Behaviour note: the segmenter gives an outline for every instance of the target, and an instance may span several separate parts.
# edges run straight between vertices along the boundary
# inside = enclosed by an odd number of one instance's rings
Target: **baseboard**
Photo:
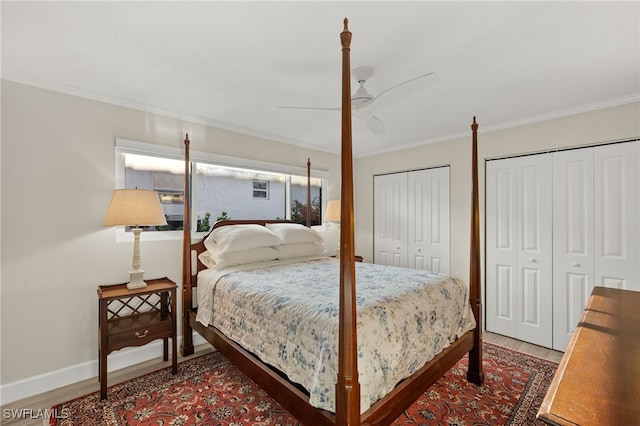
[[[0,405],[4,405],[85,380],[98,377],[98,359],[74,365],[0,386]],[[111,353],[108,358],[108,372],[114,371],[156,358],[162,354],[162,339],[140,347],[125,349]],[[199,335],[194,332],[194,346],[208,343]],[[180,347],[182,338],[178,338],[178,347]]]

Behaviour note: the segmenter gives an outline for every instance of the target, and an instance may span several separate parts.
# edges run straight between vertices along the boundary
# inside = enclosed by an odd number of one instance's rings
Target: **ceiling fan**
[[[377,105],[387,105],[398,101],[418,91],[427,85],[440,80],[435,71],[420,75],[390,87],[375,96],[370,94],[364,85],[374,73],[373,67],[364,66],[353,69],[351,75],[357,82],[359,86],[351,98],[351,106],[353,116],[364,121],[367,126],[374,134],[378,135],[384,133],[385,129],[382,121],[370,111],[364,109],[375,103]],[[279,108],[291,109],[322,110],[339,111],[340,108],[306,107],[304,106],[279,106]]]

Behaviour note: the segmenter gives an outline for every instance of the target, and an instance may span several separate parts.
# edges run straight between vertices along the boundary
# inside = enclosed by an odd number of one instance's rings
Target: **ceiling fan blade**
[[[439,80],[439,76],[434,72],[430,72],[410,79],[395,85],[385,90],[376,96],[375,100],[376,106],[382,106],[387,105],[405,98],[425,88]]]
[[[379,118],[372,114],[370,118],[365,121],[367,122],[365,122],[367,126],[374,134],[379,135],[385,132],[385,129],[384,124]]]
[[[376,135],[379,135],[385,132],[384,123],[377,117],[369,111],[363,110],[352,111],[352,115],[364,121],[365,125]]]

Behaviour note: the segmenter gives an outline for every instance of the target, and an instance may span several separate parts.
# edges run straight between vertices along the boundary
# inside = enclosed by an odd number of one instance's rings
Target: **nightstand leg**
[[[98,351],[100,352],[99,357],[99,367],[100,395],[100,399],[102,400],[107,398],[107,368],[106,355],[103,355],[103,351]]]
[[[163,359],[164,361],[168,361],[168,338],[164,338],[163,341]]]
[[[171,292],[171,314],[173,319],[172,324],[172,338],[171,336],[172,344],[172,374],[177,374],[177,316],[176,318],[177,312],[176,290],[174,288]]]
[[[106,300],[100,299],[99,304],[99,371],[100,393],[100,399],[102,400],[107,398],[107,344],[107,315],[108,305]]]
[[[172,374],[177,374],[177,340],[174,336],[174,338],[172,338]]]

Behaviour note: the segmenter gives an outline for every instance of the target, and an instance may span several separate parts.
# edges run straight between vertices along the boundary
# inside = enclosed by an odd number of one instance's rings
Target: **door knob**
[[[535,263],[537,261],[536,258],[530,257],[529,260],[530,262]]]
[[[575,262],[571,262],[571,266],[578,267],[580,266],[580,263],[573,261]]]

